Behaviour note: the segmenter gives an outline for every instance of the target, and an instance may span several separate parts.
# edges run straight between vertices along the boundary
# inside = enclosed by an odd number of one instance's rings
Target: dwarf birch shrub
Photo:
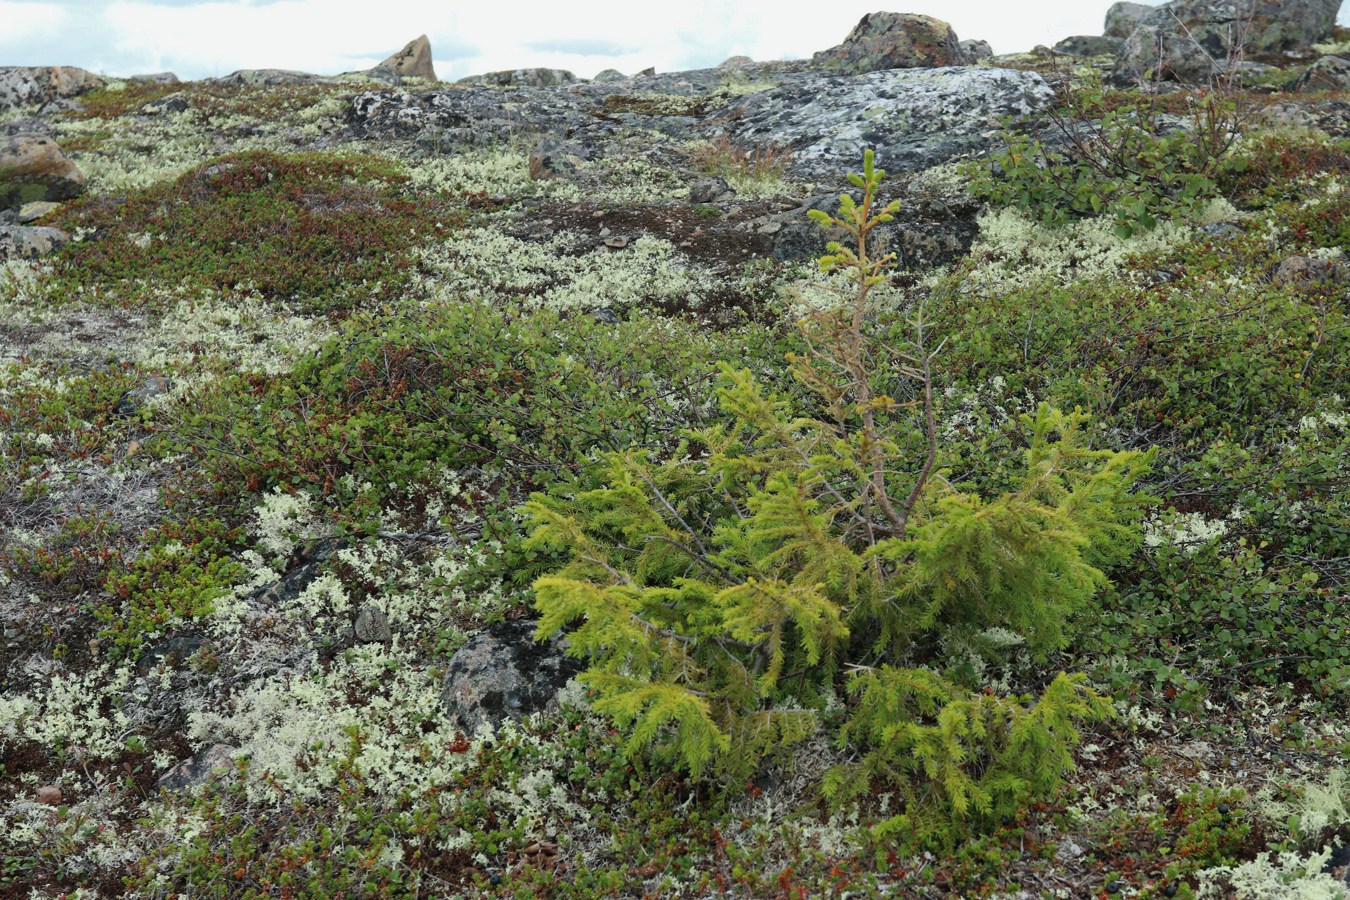
[[[838,215],[819,217],[850,232],[855,246],[831,245],[821,267],[848,276],[851,301],[801,322],[807,352],[789,357],[793,374],[817,399],[818,418],[763,388],[749,372],[723,365],[719,391],[724,421],[686,434],[680,446],[659,460],[645,450],[603,456],[590,487],[536,495],[526,508],[533,524],[531,547],[566,554],[563,568],[534,582],[540,639],[570,627],[571,653],[591,660],[583,678],[596,693],[595,706],[629,731],[628,751],[645,751],[694,775],[743,778],[767,755],[816,731],[819,711],[843,687],[860,698],[840,740],[866,751],[862,765],[834,771],[825,788],[838,801],[864,793],[874,781],[899,784],[908,806],[891,823],[891,833],[929,840],[1051,792],[1070,763],[1079,723],[1107,716],[1107,706],[1076,677],[1060,675],[1038,699],[986,697],[935,675],[941,637],[953,629],[999,627],[1015,631],[1042,661],[1068,642],[1070,615],[1086,606],[1106,580],[1100,567],[1125,557],[1137,543],[1140,499],[1130,491],[1148,467],[1148,454],[1087,449],[1082,416],[1045,407],[1023,418],[1027,441],[1018,484],[994,497],[956,489],[939,477],[932,350],[921,314],[914,316],[911,346],[890,348],[869,333],[869,292],[885,280],[891,257],[869,258],[867,234],[896,210],[872,206],[881,176],[868,153],[863,174],[851,176],[864,199],[842,196]],[[912,398],[903,402],[876,389],[897,375]],[[915,829],[920,821],[946,823],[936,831]]]

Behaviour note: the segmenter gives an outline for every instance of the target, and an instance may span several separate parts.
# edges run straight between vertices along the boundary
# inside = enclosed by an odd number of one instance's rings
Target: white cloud
[[[369,0],[151,0],[31,2],[0,1],[0,64],[40,64],[58,62],[116,74],[172,69],[183,77],[204,77],[243,68],[273,67],[332,73],[369,67],[423,32],[431,38],[438,74],[448,79],[491,70],[536,66],[567,68],[587,78],[606,66],[629,72],[651,66],[663,71],[714,65],[729,55],[744,54],[757,59],[800,58],[840,42],[861,16],[882,6],[937,16],[951,22],[960,37],[989,39],[996,52],[1013,52],[1075,34],[1099,34],[1110,0],[1051,0],[1032,4],[993,0],[916,0],[884,4],[876,0],[838,0],[825,9],[787,0],[687,0],[635,4],[630,0],[515,0],[509,5],[471,0],[387,0],[373,9]]]
[[[13,44],[41,42],[49,47],[54,43],[68,23],[68,12],[58,3],[32,3],[4,2],[0,0],[0,23],[4,23],[4,28],[0,41],[0,47]]]

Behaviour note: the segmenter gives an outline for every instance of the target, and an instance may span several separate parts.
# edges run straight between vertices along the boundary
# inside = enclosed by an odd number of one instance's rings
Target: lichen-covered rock
[[[512,621],[492,625],[472,637],[451,658],[443,683],[442,702],[445,710],[466,733],[473,733],[483,722],[498,726],[508,719],[518,719],[546,707],[571,678],[583,670],[580,662],[565,655],[566,642],[560,635],[541,643],[534,640],[535,623],[531,621]]]
[[[564,177],[575,174],[578,166],[590,155],[586,149],[576,144],[562,140],[552,136],[545,136],[538,143],[530,154],[528,162],[530,178],[534,180]]]
[[[148,115],[161,115],[177,113],[185,111],[191,106],[191,102],[186,94],[182,92],[176,92],[148,102],[142,106],[141,112]]]
[[[1350,266],[1338,259],[1327,259],[1299,256],[1293,256],[1281,262],[1274,276],[1274,283],[1278,285],[1303,286],[1342,285],[1350,282]]]
[[[143,409],[148,402],[155,397],[168,393],[172,388],[172,384],[168,379],[161,376],[151,376],[135,387],[124,392],[114,405],[114,413],[120,416],[133,416]]]
[[[753,65],[754,61],[751,57],[740,55],[735,55],[728,58],[718,65],[716,68],[721,70],[730,69],[742,68],[746,66]]]
[[[61,207],[60,203],[49,201],[34,201],[22,205],[14,214],[14,224],[24,225],[36,221],[51,212]]]
[[[357,641],[364,643],[387,643],[392,640],[392,632],[387,617],[384,612],[369,604],[364,604],[360,609],[354,622],[354,634]]]
[[[1066,38],[1055,44],[1053,48],[1053,52],[1079,57],[1115,56],[1119,54],[1125,45],[1125,41],[1119,38],[1104,36],[1077,35]]]
[[[196,787],[232,772],[234,765],[234,755],[238,752],[238,748],[223,744],[213,744],[188,759],[177,764],[168,770],[157,780],[156,785],[159,789],[174,791]]]
[[[285,85],[318,83],[329,80],[323,76],[293,70],[271,69],[240,69],[227,75],[209,80],[215,83],[234,86],[263,87],[271,87]]]
[[[33,134],[17,134],[0,143],[0,208],[19,208],[34,201],[60,201],[74,198],[84,191],[85,179],[76,166],[50,137]]]
[[[547,87],[576,83],[578,79],[571,71],[546,68],[525,68],[523,69],[498,71],[467,77],[459,80],[458,84],[478,84],[502,87]]]
[[[1145,16],[1152,11],[1154,7],[1144,4],[1122,0],[1113,4],[1106,13],[1103,35],[1123,40],[1129,38]]]
[[[28,106],[42,106],[56,100],[73,98],[101,86],[105,81],[98,76],[79,68],[60,66],[39,67],[0,67],[0,111]]]
[[[430,82],[438,81],[434,68],[431,48],[428,37],[424,34],[405,45],[401,50],[389,57],[366,73],[372,77],[399,85],[406,78],[415,78]]]
[[[181,82],[176,74],[170,71],[144,74],[130,76],[127,80],[132,82],[163,85],[170,84],[177,84]]]
[[[846,74],[859,74],[899,68],[929,68],[961,65],[966,61],[950,23],[924,15],[878,12],[865,15],[840,45],[814,54],[814,66]]]
[[[69,241],[69,235],[58,228],[17,225],[0,225],[0,261],[19,259],[35,259],[51,254]]]
[[[1128,39],[1117,63],[1116,80],[1151,78],[1201,84],[1226,65],[1236,36],[1243,36],[1243,55],[1279,54],[1287,51],[1305,49],[1330,38],[1341,0],[1174,0],[1146,13]]]
[[[958,42],[966,64],[974,64],[993,57],[994,55],[992,47],[988,41],[980,39],[969,39]]]
[[[806,178],[833,178],[856,167],[866,148],[876,149],[879,166],[893,172],[913,172],[989,149],[995,144],[1004,117],[1023,117],[1044,109],[1054,101],[1054,92],[1037,73],[998,68],[959,67],[927,70],[894,70],[853,77],[835,77],[817,74],[787,75],[777,87],[741,97],[713,119],[731,138],[745,147],[773,143],[791,150],[790,170]]]
[[[1350,60],[1335,56],[1323,56],[1305,71],[1294,84],[1293,89],[1298,92],[1307,92],[1345,90],[1350,89]]]
[[[626,80],[627,76],[618,70],[611,68],[607,68],[597,73],[591,81],[596,84],[607,84]]]
[[[706,204],[733,197],[735,192],[724,178],[718,177],[695,179],[689,186],[689,198],[691,203],[700,204]]]

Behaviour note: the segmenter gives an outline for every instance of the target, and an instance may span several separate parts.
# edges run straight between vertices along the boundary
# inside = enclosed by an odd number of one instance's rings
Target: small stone
[[[550,136],[544,136],[538,143],[530,155],[528,163],[529,174],[532,180],[549,179],[574,175],[579,165],[589,157],[588,151],[578,145]]]
[[[758,233],[768,235],[777,234],[783,227],[783,222],[770,222],[758,228]]]
[[[615,325],[620,323],[620,317],[611,309],[606,307],[591,310],[589,314],[598,321],[605,324]]]
[[[628,245],[630,239],[625,236],[615,236],[604,239],[605,246],[613,250],[622,249]]]
[[[364,643],[388,643],[392,638],[392,634],[386,615],[380,610],[372,605],[366,604],[361,607],[356,619],[354,628],[356,639]]]
[[[233,766],[233,758],[237,748],[222,744],[215,744],[170,768],[155,782],[158,788],[168,790],[176,790],[198,786],[229,772]]]
[[[694,180],[689,187],[689,198],[692,203],[699,204],[711,203],[729,193],[735,195],[726,179],[719,177]]]
[[[132,416],[139,412],[150,399],[168,393],[172,388],[172,383],[167,379],[161,376],[151,376],[140,385],[123,393],[115,404],[113,412],[120,416]]]
[[[471,637],[451,658],[443,681],[442,706],[454,724],[467,734],[473,733],[481,724],[488,723],[495,727],[508,719],[517,719],[547,707],[571,678],[582,670],[582,663],[566,654],[567,643],[561,635],[540,643],[534,640],[535,621],[516,620],[491,625]]]
[[[1284,260],[1278,268],[1274,276],[1274,283],[1281,286],[1288,285],[1299,286],[1344,284],[1350,281],[1350,267],[1338,260],[1296,256]]]
[[[190,108],[191,104],[186,94],[179,92],[145,103],[141,108],[141,112],[148,115],[160,115],[184,112]]]
[[[63,794],[62,790],[58,785],[48,784],[38,788],[35,794],[36,800],[40,803],[53,806],[60,805],[63,801]]]

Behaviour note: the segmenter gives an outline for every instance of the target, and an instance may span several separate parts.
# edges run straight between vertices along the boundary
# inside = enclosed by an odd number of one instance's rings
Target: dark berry
[[[1165,897],[1173,897],[1177,894],[1177,890],[1178,890],[1176,885],[1169,885],[1164,889],[1163,893]]]
[[[1106,885],[1106,892],[1109,894],[1115,894],[1119,892],[1121,888],[1120,882],[1112,881]]]
[[[1218,812],[1222,815],[1227,815],[1230,811],[1230,806],[1225,803],[1218,806]]]

